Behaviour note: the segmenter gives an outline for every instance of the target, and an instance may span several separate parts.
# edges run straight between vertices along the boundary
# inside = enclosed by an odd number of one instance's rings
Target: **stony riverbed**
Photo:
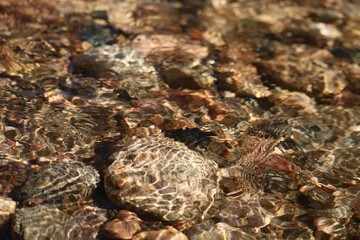
[[[360,239],[360,2],[356,0],[252,0],[96,0],[0,0],[0,239],[87,239],[235,240],[240,239]]]

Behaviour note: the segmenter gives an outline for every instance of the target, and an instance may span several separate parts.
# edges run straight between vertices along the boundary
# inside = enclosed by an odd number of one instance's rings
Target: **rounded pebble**
[[[57,209],[46,206],[45,205],[28,208],[23,208],[16,211],[12,229],[14,238],[20,240],[42,240],[46,239],[59,240],[65,240],[82,239],[87,240],[96,238],[97,233],[88,228],[84,230],[82,229],[83,223],[76,218],[72,217]]]
[[[115,160],[111,166],[109,166],[105,173],[105,188],[108,198],[115,203],[119,205],[124,205],[129,204],[139,210],[160,218],[166,221],[188,221],[204,218],[208,211],[214,202],[214,197],[219,191],[219,176],[217,164],[210,160],[206,159],[196,152],[192,151],[183,144],[168,138],[158,137],[151,137],[144,139],[139,139],[132,143],[124,150],[114,155]]]
[[[16,206],[16,202],[11,200],[11,199],[0,197],[0,230],[1,230],[7,227],[11,219],[15,212]]]
[[[145,231],[138,234],[134,236],[133,240],[188,240],[188,237],[184,234],[172,227],[167,227],[166,229],[158,230]]]
[[[29,174],[26,182],[21,187],[16,195],[25,205],[34,205],[43,203],[50,204],[75,203],[80,202],[89,197],[95,189],[97,184],[100,180],[99,175],[93,167],[87,166],[81,162],[76,162],[68,163],[62,162],[64,163],[55,163],[43,166],[40,170]]]
[[[141,229],[140,222],[141,224],[141,219],[138,218],[137,215],[131,212],[124,210],[120,210],[122,211],[119,211],[115,219],[112,220],[107,222],[102,226],[101,231],[103,235],[110,239],[120,239],[118,240],[132,239],[134,234],[140,231]]]

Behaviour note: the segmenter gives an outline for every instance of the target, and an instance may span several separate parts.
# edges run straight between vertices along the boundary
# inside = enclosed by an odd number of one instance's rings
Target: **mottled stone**
[[[192,41],[187,39],[180,35],[176,36],[166,35],[153,35],[149,36],[143,35],[138,35],[133,41],[133,45],[136,50],[145,54],[158,54],[172,52],[176,51],[176,54],[180,55],[191,55],[198,58],[205,58],[208,54],[208,50],[205,46],[201,46],[198,41]]]
[[[82,222],[82,230],[86,232],[98,232],[102,225],[114,214],[111,210],[87,205],[77,206],[75,205],[68,208],[66,207],[63,211],[71,216],[75,218],[79,221]]]
[[[147,231],[142,232],[134,236],[133,240],[188,240],[188,237],[174,228],[172,227],[167,227],[167,228],[159,230],[155,230]]]
[[[334,196],[332,195],[333,191],[323,187],[309,187],[311,188],[302,187],[300,190],[305,198],[306,198],[306,204],[316,209],[322,209],[332,207],[334,204]],[[303,191],[301,190],[304,189]]]
[[[320,217],[320,218],[315,219],[314,224],[316,228],[316,230],[315,234],[316,238],[321,239],[329,238],[338,239],[345,238],[346,234],[346,232],[345,225],[338,221],[338,220],[331,218]]]
[[[16,202],[11,200],[11,199],[0,197],[0,230],[4,230],[3,229],[8,227],[9,223],[15,212],[16,204]]]
[[[124,205],[128,204],[142,211],[149,213],[167,221],[171,221],[203,219],[214,202],[214,195],[219,192],[218,184],[219,178],[217,164],[211,160],[206,159],[196,152],[189,149],[183,144],[168,138],[159,137],[157,138],[151,137],[137,140],[125,149],[113,155],[115,162],[105,171],[105,188],[108,198],[115,203],[119,205]]]
[[[29,139],[32,145],[32,154],[39,157],[54,157],[65,155],[76,160],[80,158],[87,158],[94,155],[94,144],[102,138],[106,136],[116,128],[113,116],[113,112],[101,106],[88,105],[84,97],[82,98],[72,98],[73,104],[69,104],[56,108],[46,105],[38,112],[34,114],[34,118],[30,121],[26,127],[32,126],[33,133],[33,137]],[[78,94],[87,94],[92,95],[91,90],[90,91],[85,87],[84,92]],[[86,86],[87,81],[82,82]],[[73,82],[68,85],[76,84]],[[91,80],[89,84],[91,85]]]
[[[19,200],[19,206],[36,205],[35,209],[21,209],[19,219],[28,216],[25,230],[20,235],[14,231],[14,238],[24,238],[26,229],[28,239],[39,238],[42,232],[49,239],[91,239],[100,228],[110,231],[107,237],[148,239],[183,238],[178,232],[165,226],[171,225],[179,230],[190,228],[193,239],[243,239],[255,237],[261,239],[359,239],[360,115],[360,47],[359,34],[360,2],[356,0],[277,1],[271,0],[238,1],[230,0],[191,1],[187,0],[100,0],[96,1],[72,0],[0,0],[0,195]],[[69,162],[86,162],[102,170],[114,163],[106,172],[106,193],[101,186],[91,195],[99,178],[93,171]],[[111,221],[118,208],[135,211],[143,220],[123,212]],[[62,208],[62,212],[39,208],[36,204]],[[0,239],[12,239],[6,228],[0,232]],[[55,236],[51,232],[60,232]]]
[[[257,195],[247,194],[242,194],[244,195],[231,198],[231,197],[227,198],[221,205],[217,217],[220,221],[235,227],[244,228],[249,228],[258,229],[270,223],[270,219],[265,213],[262,209],[257,199]]]
[[[43,204],[69,204],[83,201],[91,195],[95,189],[97,184],[100,180],[97,172],[92,166],[87,166],[81,162],[64,162],[62,163],[55,163],[44,166],[37,171],[30,173],[24,185],[22,185],[15,195],[20,200],[26,205]]]
[[[343,91],[347,85],[345,79],[345,75],[341,69],[340,62],[336,61],[328,50],[311,48],[303,45],[296,45],[286,48],[286,52],[280,51],[284,46],[280,45],[279,54],[270,60],[262,62],[259,67],[260,71],[278,85],[286,89],[304,92],[319,99],[322,97],[330,97]]]
[[[114,88],[121,92],[126,93],[131,98],[143,98],[149,95],[149,93],[163,89],[165,85],[161,81],[159,75],[152,64],[147,61],[143,55],[131,47],[129,46],[122,48],[116,45],[109,45],[101,47],[95,48],[87,52],[75,56],[73,63],[73,73],[82,74],[86,76],[97,78],[116,78],[116,81],[111,81],[112,88]]]
[[[311,229],[304,224],[300,222],[294,221],[279,221],[277,224],[275,220],[275,224],[271,224],[267,226],[263,229],[262,230],[261,236],[266,239],[304,239],[315,240],[315,238]]]
[[[305,94],[300,92],[283,90],[281,91],[277,91],[268,97],[269,100],[275,104],[275,105],[272,110],[272,112],[277,112],[279,107],[282,111],[286,111],[287,114],[297,116],[301,116],[305,114],[310,115],[314,115],[318,112],[317,111],[315,107],[315,103],[314,99],[311,98]]]
[[[133,239],[134,234],[135,234],[141,230],[141,228],[140,224],[142,221],[138,218],[136,214],[125,210],[120,210],[122,211],[119,211],[115,218],[110,221],[107,222],[102,226],[101,233],[105,236],[110,239]]]
[[[190,240],[232,240],[239,239],[250,240],[254,240],[257,238],[255,237],[250,235],[243,231],[242,230],[241,228],[237,228],[229,225],[227,223],[221,222],[215,224],[211,222],[207,221],[208,222],[203,222],[203,223],[193,227],[185,232],[187,236],[188,236]]]
[[[6,196],[9,195],[14,188],[19,186],[23,184],[26,179],[28,172],[30,172],[33,166],[26,164],[26,162],[16,158],[13,156],[7,154],[3,154],[0,150],[0,192],[2,196]]]
[[[61,240],[82,239],[87,240],[96,238],[97,233],[88,228],[84,231],[82,228],[83,223],[75,218],[74,218],[55,208],[44,206],[36,206],[38,207],[27,208],[23,208],[16,211],[15,217],[12,229],[14,238],[24,240],[33,240],[48,239]]]

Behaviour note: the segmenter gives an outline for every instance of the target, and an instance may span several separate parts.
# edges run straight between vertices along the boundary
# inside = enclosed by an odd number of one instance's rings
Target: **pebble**
[[[83,231],[82,227],[84,223],[75,218],[68,215],[56,208],[43,205],[29,208],[23,208],[16,211],[12,229],[14,238],[18,240],[42,240],[46,239],[59,240],[71,240],[75,239],[88,240],[96,238],[97,233],[88,228]]]
[[[101,233],[105,236],[110,239],[117,239],[121,240],[132,239],[134,235],[135,234],[141,230],[140,222],[141,223],[142,222],[140,218],[138,218],[136,214],[125,210],[120,210],[114,219],[107,222],[103,225],[101,229]]]
[[[43,166],[40,170],[30,173],[24,185],[21,186],[16,195],[25,205],[34,205],[42,203],[53,204],[72,203],[81,202],[90,196],[95,189],[97,184],[100,181],[98,172],[91,166],[87,166],[81,162],[60,162]]]
[[[16,202],[11,199],[2,197],[0,197],[0,230],[7,228],[15,212],[16,206]]]

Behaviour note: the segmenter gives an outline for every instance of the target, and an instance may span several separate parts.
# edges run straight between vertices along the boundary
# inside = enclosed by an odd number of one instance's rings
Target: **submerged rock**
[[[12,218],[15,213],[16,206],[16,202],[11,200],[11,199],[0,197],[0,230],[6,229],[9,225],[10,222]]]
[[[27,208],[23,208],[16,211],[15,217],[12,229],[14,238],[16,239],[29,240],[52,239],[56,240],[87,239],[95,239],[97,234],[97,233],[89,228],[83,229],[82,228],[83,223],[77,219],[66,214],[56,208],[45,206],[36,206],[38,207]]]
[[[167,227],[167,228],[159,230],[157,230],[145,231],[135,235],[133,239],[136,240],[188,240],[188,237],[184,234],[172,227]]]
[[[101,233],[105,236],[110,239],[133,239],[134,234],[135,234],[141,230],[141,224],[142,220],[138,218],[136,214],[125,210],[120,210],[117,214],[115,218],[107,222],[102,226]]]
[[[37,171],[29,174],[26,181],[14,195],[26,205],[43,204],[68,204],[81,202],[90,196],[95,189],[97,184],[100,180],[97,172],[92,166],[87,166],[81,162],[71,162],[65,163],[55,163],[44,166]]]
[[[10,196],[19,201],[12,238],[93,239],[101,226],[103,237],[151,239],[187,239],[179,232],[182,228],[189,239],[270,239],[359,238],[360,94],[360,49],[359,34],[360,2],[355,0],[282,1],[266,0],[243,1],[223,0],[192,1],[186,0],[121,0],[76,1],[22,0],[0,1],[0,195],[6,198]],[[8,224],[15,206],[6,199],[3,228],[0,232],[0,239],[11,239]],[[96,187],[99,177],[95,170],[81,163],[85,162],[105,171],[105,186]],[[120,207],[137,213],[141,220],[128,212],[111,220]],[[21,208],[30,205],[35,208]]]
[[[221,222],[215,224],[212,222],[207,221],[200,224],[191,228],[185,232],[187,236],[188,236],[190,240],[231,240],[236,239],[253,240],[257,239],[253,236],[252,236],[241,230],[241,228],[237,228],[229,225],[227,223]]]
[[[105,188],[108,198],[115,203],[119,205],[124,205],[128,204],[142,211],[149,213],[166,221],[186,221],[199,220],[203,219],[213,204],[215,196],[219,191],[219,181],[220,177],[218,171],[217,164],[211,160],[206,159],[196,152],[189,149],[183,144],[172,140],[168,138],[152,138],[139,139],[132,143],[125,149],[113,155],[116,161],[105,171]]]

